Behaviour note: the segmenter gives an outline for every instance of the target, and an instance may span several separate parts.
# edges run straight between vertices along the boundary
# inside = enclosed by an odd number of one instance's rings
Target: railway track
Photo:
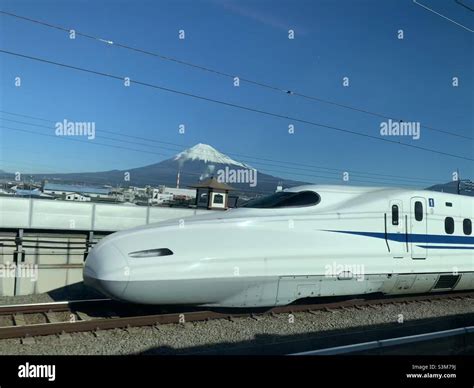
[[[54,302],[40,303],[28,304],[6,305],[0,305],[0,315],[14,314],[27,313],[37,313],[56,312],[71,311],[74,306],[82,306],[87,304],[92,305],[112,301],[109,299],[89,299],[85,300],[80,300],[68,301]]]
[[[166,324],[182,324],[189,322],[223,319],[231,320],[236,318],[249,317],[257,319],[261,316],[275,314],[286,314],[324,310],[329,311],[354,308],[363,309],[390,304],[427,303],[437,300],[474,298],[474,292],[450,293],[411,296],[358,299],[353,299],[327,303],[299,304],[271,308],[265,311],[247,311],[243,312],[215,311],[193,309],[169,313],[156,307],[133,306],[124,304],[107,299],[99,299],[33,304],[11,305],[0,306],[0,318],[11,321],[9,325],[0,327],[0,339],[17,338],[23,338],[79,332],[97,332],[110,329],[126,329],[132,327],[150,326]],[[42,321],[38,322],[38,315]]]

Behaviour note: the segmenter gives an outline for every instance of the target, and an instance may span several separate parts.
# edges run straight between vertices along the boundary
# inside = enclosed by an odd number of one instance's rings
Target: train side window
[[[454,219],[451,217],[446,217],[445,220],[445,232],[448,234],[453,234],[454,232],[455,227],[454,223]]]
[[[471,235],[472,233],[472,221],[469,219],[464,219],[463,222],[463,231],[465,235]]]
[[[392,225],[399,225],[399,210],[398,205],[392,205]]]
[[[224,199],[223,195],[219,194],[215,194],[214,197],[214,203],[217,204],[223,204],[223,197]]]
[[[422,221],[423,219],[423,206],[422,202],[416,200],[414,209],[415,215],[416,222],[417,221]]]
[[[253,208],[272,208],[295,207],[312,206],[318,204],[322,198],[315,192],[311,191],[289,192],[281,191],[270,195],[256,198],[245,203],[240,207]]]

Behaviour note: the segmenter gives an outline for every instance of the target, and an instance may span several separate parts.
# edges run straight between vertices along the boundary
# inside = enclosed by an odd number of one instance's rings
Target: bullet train
[[[222,307],[255,307],[285,305],[302,298],[353,295],[380,293],[392,295],[464,290],[474,289],[474,237],[472,233],[472,220],[474,216],[474,197],[429,191],[392,188],[305,185],[278,192],[266,197],[257,198],[238,208],[148,225],[111,234],[99,242],[88,255],[83,272],[85,283],[115,299],[129,302],[149,304],[180,304]]]

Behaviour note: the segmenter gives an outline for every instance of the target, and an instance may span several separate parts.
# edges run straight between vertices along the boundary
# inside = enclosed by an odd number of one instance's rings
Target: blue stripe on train
[[[387,239],[392,241],[405,242],[407,237],[409,243],[435,243],[458,244],[474,244],[474,237],[470,236],[459,236],[441,235],[419,234],[409,234],[407,235],[403,233],[387,233]],[[375,232],[362,232],[354,231],[332,230],[326,230],[326,231],[332,232],[349,234],[376,238],[385,239],[385,233]]]
[[[421,245],[417,245],[418,247],[428,249],[457,249],[466,250],[464,249],[470,250],[474,250],[474,246],[452,246],[454,245],[447,246],[443,246]]]

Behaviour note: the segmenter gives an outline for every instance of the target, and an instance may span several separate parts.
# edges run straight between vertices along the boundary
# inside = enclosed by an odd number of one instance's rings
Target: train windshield
[[[256,198],[245,203],[240,207],[251,208],[272,208],[295,207],[299,207],[316,205],[320,200],[320,196],[316,193],[312,191],[304,191],[300,192],[278,192],[268,196]]]

